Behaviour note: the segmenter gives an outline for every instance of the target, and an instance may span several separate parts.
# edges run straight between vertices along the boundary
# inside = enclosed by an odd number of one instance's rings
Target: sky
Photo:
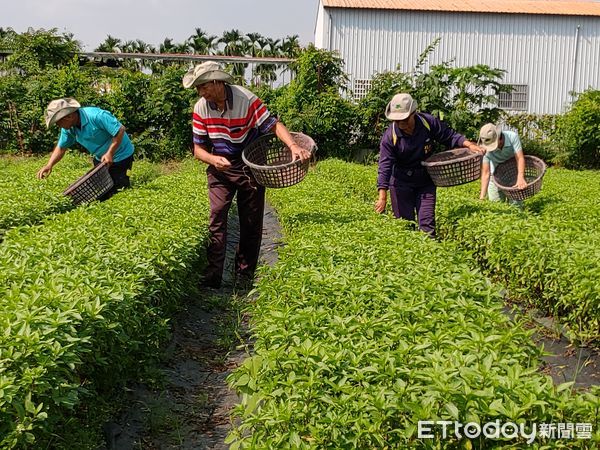
[[[237,29],[244,34],[256,32],[273,39],[280,39],[290,35],[298,35],[302,47],[314,41],[314,30],[318,0],[218,0],[214,1],[200,0],[0,0],[0,28],[12,28],[19,33],[26,31],[29,27],[46,29],[57,28],[59,32],[69,32],[84,45],[84,51],[93,51],[109,34],[124,41],[138,39],[156,46],[166,38],[172,38],[174,43],[182,42],[195,32],[195,28],[201,28],[211,35],[221,36],[224,31]]]

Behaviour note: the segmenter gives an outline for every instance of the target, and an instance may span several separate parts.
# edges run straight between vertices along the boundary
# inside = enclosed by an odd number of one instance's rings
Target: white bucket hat
[[[488,123],[483,126],[480,130],[479,137],[480,144],[482,148],[489,152],[494,151],[498,149],[498,145],[499,139],[501,135],[501,129],[497,126],[492,123]]]
[[[47,128],[54,124],[61,119],[75,111],[76,111],[82,106],[75,99],[66,97],[66,98],[55,99],[50,102],[47,108],[45,120]]]
[[[406,93],[400,93],[396,94],[388,104],[385,113],[386,117],[390,120],[404,120],[417,110],[417,102],[413,99],[411,95]]]
[[[221,69],[218,63],[211,61],[206,61],[188,70],[188,71],[183,78],[183,84],[184,88],[190,88],[201,85],[213,80],[222,81],[228,83],[233,83],[233,77],[229,74]]]

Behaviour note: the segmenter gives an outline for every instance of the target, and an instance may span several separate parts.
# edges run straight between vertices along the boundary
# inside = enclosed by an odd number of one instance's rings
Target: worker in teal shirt
[[[481,182],[480,199],[483,200],[488,195],[490,201],[506,201],[507,199],[504,193],[500,191],[493,181],[492,176],[498,164],[505,162],[512,158],[516,158],[517,166],[517,179],[514,187],[521,189],[527,187],[527,183],[525,179],[525,161],[520,140],[517,133],[510,131],[501,131],[499,127],[489,122],[481,128],[479,137],[480,141],[480,146],[486,150],[482,163]],[[523,201],[510,200],[510,203],[516,206],[520,209],[523,209]]]
[[[124,126],[108,111],[95,107],[83,107],[73,98],[60,98],[49,103],[46,114],[46,125],[49,127],[54,124],[58,125],[61,129],[58,142],[47,164],[38,171],[37,177],[41,179],[50,175],[52,169],[62,158],[67,150],[77,142],[83,146],[93,156],[94,166],[103,163],[107,164],[110,175],[114,183],[113,188],[99,199],[104,201],[120,189],[130,187],[130,181],[128,171],[132,168],[134,148]]]

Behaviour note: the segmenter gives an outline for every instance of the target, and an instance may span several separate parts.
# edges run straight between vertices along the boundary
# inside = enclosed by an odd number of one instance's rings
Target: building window
[[[371,79],[355,79],[353,85],[353,93],[354,99],[359,100],[366,96],[371,87]]]
[[[528,85],[520,85],[515,84],[511,85],[507,85],[513,88],[512,92],[504,93],[499,93],[498,100],[498,107],[503,109],[521,111],[527,111],[528,99]]]

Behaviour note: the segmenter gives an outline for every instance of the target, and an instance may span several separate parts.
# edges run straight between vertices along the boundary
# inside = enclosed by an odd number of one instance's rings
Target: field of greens
[[[558,385],[539,371],[542,350],[533,343],[531,330],[524,319],[510,319],[504,312],[505,298],[553,316],[575,342],[600,346],[600,214],[598,173],[549,169],[542,193],[527,201],[524,213],[507,206],[478,201],[478,183],[438,191],[438,227],[442,240],[436,241],[410,229],[406,222],[373,212],[376,168],[328,160],[319,163],[299,186],[268,192],[282,225],[285,242],[276,265],[263,269],[249,308],[255,351],[230,377],[230,384],[242,394],[235,427],[227,439],[232,448],[365,448],[480,449],[499,448],[597,448],[600,443],[600,387],[578,392],[571,381]],[[47,180],[37,181],[34,175],[45,159],[0,159],[0,448],[34,447],[41,442],[68,449],[69,439],[60,432],[82,406],[108,388],[131,379],[161,354],[175,310],[195,291],[205,258],[208,212],[206,177],[195,162],[186,161],[166,174],[151,163],[136,162],[132,176],[134,187],[104,202],[75,208],[60,195],[65,187],[89,168],[89,159],[68,154]],[[429,439],[420,433],[419,421],[455,421],[465,424],[514,423],[531,431],[535,424],[572,424],[583,438],[546,439],[539,435],[530,443],[526,436],[492,439],[451,435]]]
[[[0,388],[0,448],[34,443],[36,437],[47,437],[68,420],[72,410],[86,397],[105,387],[127,379],[149,360],[155,359],[168,334],[168,321],[180,302],[196,284],[197,274],[205,259],[204,251],[208,214],[205,176],[201,175],[196,164],[189,163],[174,173],[149,181],[154,170],[149,167],[139,172],[146,183],[117,195],[105,203],[95,203],[60,214],[48,215],[49,211],[64,211],[56,206],[62,189],[58,165],[53,174],[57,179],[48,185],[47,203],[24,203],[29,210],[24,223],[33,222],[36,216],[45,220],[39,224],[12,228],[5,233],[0,248]],[[66,172],[80,168],[81,164],[74,160],[64,166]],[[26,161],[25,167],[38,166]],[[19,175],[30,173],[24,168]],[[33,178],[31,183],[41,183]]]
[[[484,271],[507,287],[509,297],[529,307],[537,308],[545,315],[553,316],[563,327],[564,331],[571,340],[600,348],[600,236],[600,173],[588,171],[583,173],[551,168],[545,178],[542,192],[526,202],[526,211],[521,215],[508,206],[500,205],[496,208],[466,198],[476,198],[472,188],[443,191],[439,217],[443,237],[457,242],[475,257]]]
[[[550,377],[538,373],[540,352],[522,323],[511,322],[502,311],[502,284],[492,284],[486,274],[501,270],[499,278],[506,281],[514,274],[518,279],[509,289],[521,286],[520,294],[534,294],[537,285],[528,286],[529,275],[539,263],[538,249],[523,241],[519,253],[510,248],[512,256],[529,262],[527,273],[495,262],[503,246],[491,244],[505,232],[523,229],[528,220],[544,221],[542,198],[535,217],[515,213],[509,209],[469,200],[477,196],[476,186],[442,193],[440,216],[447,242],[438,243],[406,228],[407,223],[373,213],[375,169],[334,161],[325,161],[296,188],[269,192],[286,233],[286,244],[275,267],[264,270],[252,308],[255,353],[229,380],[244,396],[237,412],[241,422],[228,438],[234,448],[596,448],[600,440],[600,389],[581,394],[572,390],[572,382],[554,386]],[[442,420],[483,424],[491,422],[526,424],[591,423],[595,434],[588,439],[536,440],[531,444],[521,437],[510,440],[460,439],[453,434],[442,440],[419,438],[417,422]],[[559,295],[558,285],[569,282],[574,297],[553,300],[578,302],[556,310],[570,323],[577,316],[588,337],[596,338],[597,310],[581,307],[580,302],[598,300],[597,287],[586,284],[586,279],[599,279],[595,271],[574,276],[554,247],[548,255],[559,269],[549,274],[543,289],[551,289],[539,303],[550,303],[550,292]],[[550,171],[545,194],[568,207],[569,193],[553,194],[554,177],[568,177],[575,174]],[[579,254],[577,245],[570,255],[589,258],[584,270],[592,269],[593,254]],[[469,253],[474,253],[486,267],[481,271]],[[572,212],[573,218],[586,210],[582,208]],[[559,240],[549,235],[547,243]]]
[[[73,208],[72,202],[61,194],[67,187],[90,169],[92,165],[89,157],[75,154],[69,152],[55,168],[51,176],[41,181],[37,181],[36,176],[37,171],[46,163],[48,158],[9,158],[0,159],[0,240],[6,230],[16,226],[37,224],[46,217],[58,213],[65,212]],[[137,161],[132,174],[132,186],[140,185],[158,176],[159,172],[157,166],[145,161]]]
[[[600,276],[600,173],[596,171],[574,171],[550,168],[546,174],[542,192],[527,201],[524,214],[507,205],[478,200],[479,182],[456,187],[438,189],[437,220],[439,233],[443,239],[454,242],[477,260],[479,269],[506,287],[511,300],[520,301],[523,305],[539,309],[542,313],[553,316],[572,340],[584,344],[600,348]],[[376,168],[347,164],[342,167],[324,167],[319,169],[334,179],[351,174],[353,179],[340,188],[345,196],[349,195],[368,203],[373,201],[373,180],[376,176]]]

